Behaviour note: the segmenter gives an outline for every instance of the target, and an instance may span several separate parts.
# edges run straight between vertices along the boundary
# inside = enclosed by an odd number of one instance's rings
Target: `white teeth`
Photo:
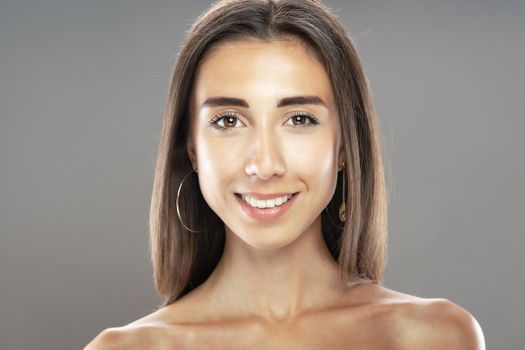
[[[272,208],[276,206],[279,206],[287,202],[292,196],[293,195],[290,195],[279,197],[272,199],[263,200],[259,200],[253,197],[242,195],[242,199],[253,207],[262,208],[260,209],[268,208]]]

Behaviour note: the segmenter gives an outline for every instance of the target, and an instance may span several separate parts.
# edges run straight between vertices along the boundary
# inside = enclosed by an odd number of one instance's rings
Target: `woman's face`
[[[337,112],[329,79],[322,66],[298,41],[240,41],[223,43],[209,51],[197,72],[191,98],[192,131],[188,141],[188,153],[198,174],[200,188],[207,203],[224,222],[227,235],[231,233],[253,248],[272,249],[287,246],[307,231],[320,230],[320,215],[334,194],[338,170],[343,158]],[[269,209],[259,210],[264,219],[250,215],[237,193],[274,194],[278,193],[297,194],[286,206],[286,211],[278,217],[265,216]],[[299,96],[314,97],[310,100],[290,99]]]

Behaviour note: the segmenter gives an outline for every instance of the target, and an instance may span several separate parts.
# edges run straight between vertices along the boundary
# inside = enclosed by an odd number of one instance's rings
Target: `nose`
[[[254,138],[253,144],[248,147],[248,155],[245,167],[246,174],[250,176],[256,175],[263,180],[268,180],[275,174],[281,176],[284,174],[285,170],[284,160],[280,148],[280,144],[270,128],[266,128],[268,132],[262,131]]]

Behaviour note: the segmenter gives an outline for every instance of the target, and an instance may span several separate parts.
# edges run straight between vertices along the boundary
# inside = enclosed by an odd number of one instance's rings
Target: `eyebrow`
[[[209,107],[224,106],[237,106],[242,107],[249,108],[249,104],[243,99],[231,97],[226,97],[221,96],[217,97],[210,97],[205,100],[201,106],[201,108]],[[278,108],[292,105],[312,104],[321,105],[327,107],[327,105],[320,97],[316,96],[294,96],[281,99],[276,105]]]

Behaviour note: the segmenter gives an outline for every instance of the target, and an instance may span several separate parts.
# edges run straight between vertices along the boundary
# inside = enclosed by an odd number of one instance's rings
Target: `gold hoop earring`
[[[178,217],[182,225],[189,231],[194,233],[203,232],[202,230],[198,231],[193,230],[191,229],[183,223],[183,222],[180,215],[179,204],[179,197],[182,185],[184,181],[194,170],[193,169],[185,175],[182,180],[178,188],[176,200],[176,208]]]
[[[343,222],[345,222],[346,218],[345,217],[346,206],[345,187],[345,181],[346,183],[345,174],[345,162],[342,163],[343,169],[342,167],[343,175],[343,181],[342,179],[343,184],[342,199],[342,203],[339,209],[339,219]]]

